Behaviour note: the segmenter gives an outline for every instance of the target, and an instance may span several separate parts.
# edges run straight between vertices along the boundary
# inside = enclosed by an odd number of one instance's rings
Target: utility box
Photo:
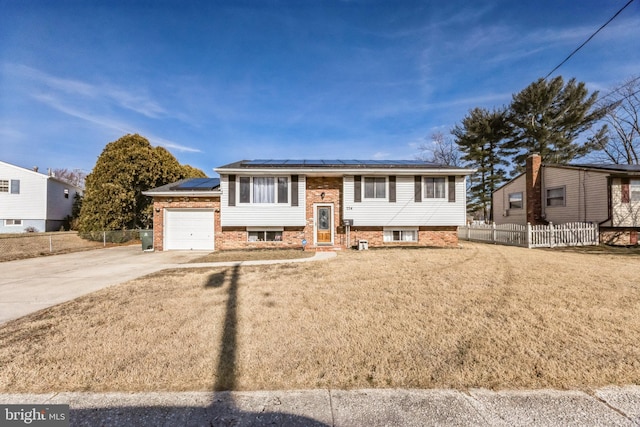
[[[368,250],[368,240],[358,240],[358,250]]]
[[[140,237],[142,244],[142,250],[145,251],[152,251],[153,249],[153,230],[140,230]]]

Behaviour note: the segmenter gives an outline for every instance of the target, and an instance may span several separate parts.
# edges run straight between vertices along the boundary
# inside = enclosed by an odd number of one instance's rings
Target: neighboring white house
[[[182,184],[171,186],[173,192],[151,190],[144,193],[154,197],[155,248],[171,249],[165,234],[177,229],[191,217],[200,217],[198,209],[204,210],[214,223],[215,237],[210,246],[219,249],[271,247],[277,248],[306,246],[317,250],[353,247],[361,240],[367,240],[369,246],[409,245],[432,246],[457,246],[457,227],[466,223],[466,178],[474,170],[410,160],[383,161],[335,160],[254,160],[236,162],[214,169],[220,175],[219,186],[204,192],[194,192]]]
[[[30,228],[40,231],[58,231],[64,223],[67,216],[71,215],[75,193],[82,194],[82,189],[48,175],[0,161],[0,233],[20,233]]]
[[[630,245],[637,245],[640,228],[640,165],[588,164],[575,164],[563,165],[542,163],[539,155],[533,154],[527,160],[525,172],[506,183],[493,193],[494,220],[496,224],[510,223],[524,225],[529,222],[533,225],[551,222],[557,224],[572,222],[590,222],[599,224],[601,242]]]

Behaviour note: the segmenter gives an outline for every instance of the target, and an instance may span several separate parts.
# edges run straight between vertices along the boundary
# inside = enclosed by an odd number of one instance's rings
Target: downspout
[[[586,169],[583,169],[583,179],[582,183],[583,191],[583,204],[584,220],[582,221],[586,222],[587,220],[587,207],[588,209],[587,197],[588,195],[586,189],[586,173],[587,173]]]
[[[540,207],[541,215],[541,219],[546,222],[546,192],[544,176],[545,176],[545,165],[541,163],[540,170],[540,184],[541,190],[540,195],[541,201],[540,200],[541,209]]]
[[[612,179],[611,176],[607,176],[607,191],[608,213],[608,218],[598,223],[599,226],[601,226],[605,223],[609,221],[611,221],[611,226],[613,226],[612,217],[612,194],[611,183]]]

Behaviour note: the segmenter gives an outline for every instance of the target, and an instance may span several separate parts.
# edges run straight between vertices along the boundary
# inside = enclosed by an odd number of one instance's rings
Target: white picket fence
[[[458,237],[463,240],[489,242],[506,245],[512,245],[530,248],[543,247],[598,245],[599,241],[598,224],[575,222],[555,225],[551,223],[547,225],[532,225],[528,223],[526,226],[515,224],[474,224],[467,226],[458,227]]]

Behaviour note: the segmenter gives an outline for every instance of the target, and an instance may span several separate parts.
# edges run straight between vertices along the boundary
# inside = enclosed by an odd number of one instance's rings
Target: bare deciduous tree
[[[607,113],[604,119],[608,125],[609,139],[605,144],[600,144],[597,158],[604,162],[618,164],[640,164],[640,75],[627,80],[615,88],[607,95],[600,100],[601,107],[607,108]]]
[[[52,174],[57,178],[78,187],[84,187],[84,184],[87,173],[79,169],[75,169],[60,168],[56,169],[53,169]]]
[[[420,160],[432,163],[453,166],[461,166],[461,154],[458,147],[452,139],[447,137],[441,132],[436,132],[431,135],[429,142],[422,143],[418,148],[420,152],[416,157]]]

